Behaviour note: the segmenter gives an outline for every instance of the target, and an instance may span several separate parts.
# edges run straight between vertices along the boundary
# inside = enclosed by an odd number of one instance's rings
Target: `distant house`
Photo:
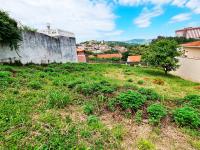
[[[85,51],[82,49],[78,48],[77,50],[78,62],[82,62],[83,63],[87,62],[86,55],[85,56]]]
[[[200,41],[195,41],[197,42],[192,42],[184,44],[181,45],[183,52],[183,56],[179,58],[178,57],[179,61],[180,68],[173,72],[171,73],[177,75],[185,79],[191,80],[196,82],[200,82]]]
[[[133,64],[131,63],[135,64],[133,63],[139,63],[141,60],[141,56],[139,55],[135,55],[137,56],[128,56],[127,63],[129,64]]]
[[[97,58],[107,59],[114,58],[120,58],[121,59],[122,58],[122,54],[118,53],[114,54],[99,54],[98,53]]]

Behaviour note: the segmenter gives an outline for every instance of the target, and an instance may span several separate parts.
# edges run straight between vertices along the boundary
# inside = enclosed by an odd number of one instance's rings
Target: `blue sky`
[[[116,22],[117,28],[124,31],[122,35],[123,40],[124,39],[139,38],[153,38],[159,35],[170,36],[174,36],[175,34],[175,30],[191,26],[200,26],[200,13],[198,12],[193,12],[190,8],[182,6],[180,7],[169,3],[159,6],[153,5],[150,3],[147,4],[135,5],[116,5],[114,11],[117,16]],[[143,11],[144,9],[148,9],[151,13],[153,12],[155,7],[159,7],[160,10],[161,8],[162,13],[158,12],[156,12],[160,15],[151,18],[150,20],[150,24],[149,24],[145,26],[141,26],[141,25],[136,23],[135,21],[140,15]],[[180,16],[180,18],[178,17],[179,18],[173,20],[172,18],[176,16]],[[145,24],[144,22],[141,24]]]
[[[136,38],[142,38],[149,39],[154,38],[160,35],[169,36],[175,36],[175,30],[192,26],[200,26],[200,0],[5,0],[0,0],[0,9],[7,11],[10,15],[12,17],[23,24],[39,29],[45,29],[47,22],[51,24],[52,28],[58,28],[69,31],[74,32],[78,42],[88,40],[119,40],[121,41]]]

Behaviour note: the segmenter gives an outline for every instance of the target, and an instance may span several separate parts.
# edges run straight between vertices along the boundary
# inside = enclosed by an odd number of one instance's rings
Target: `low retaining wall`
[[[31,63],[38,64],[46,64],[55,62],[57,63],[76,62],[78,61],[76,49],[76,43],[75,38],[69,37],[51,37],[44,34],[39,33],[35,32],[23,32],[22,35],[23,39],[18,50],[12,50],[8,47],[0,47],[0,62],[5,62],[9,63],[12,62],[19,61],[23,64]]]
[[[178,71],[172,72],[172,74],[182,77],[182,78],[196,82],[200,82],[200,59],[183,58],[182,58],[179,58],[180,68],[178,69],[176,70]]]

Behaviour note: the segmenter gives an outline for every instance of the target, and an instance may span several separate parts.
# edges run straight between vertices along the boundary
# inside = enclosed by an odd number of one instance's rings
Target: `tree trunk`
[[[169,74],[168,73],[168,71],[165,67],[164,69],[165,75]]]

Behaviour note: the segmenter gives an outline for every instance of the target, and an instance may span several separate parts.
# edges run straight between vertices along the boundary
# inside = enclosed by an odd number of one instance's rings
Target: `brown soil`
[[[165,126],[158,128],[159,127],[154,127],[148,124],[148,120],[145,119],[140,125],[138,125],[131,119],[124,118],[119,112],[107,112],[100,117],[102,121],[107,127],[111,129],[114,125],[119,124],[123,125],[126,130],[126,134],[122,142],[122,148],[128,150],[137,150],[137,144],[138,140],[143,139],[145,139],[151,141],[155,145],[157,150],[194,150],[190,144],[189,145],[189,141],[190,137],[180,132],[178,128],[171,126],[167,124]]]

